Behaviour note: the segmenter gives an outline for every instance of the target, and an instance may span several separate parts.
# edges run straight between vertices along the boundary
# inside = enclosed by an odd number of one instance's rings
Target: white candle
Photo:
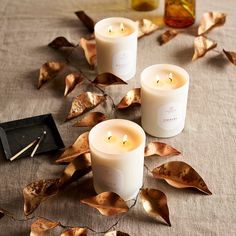
[[[129,200],[135,197],[139,190],[142,186],[143,180],[144,152],[145,144],[145,134],[142,128],[135,123],[127,120],[119,119],[113,119],[111,120],[103,121],[91,129],[89,136],[89,144],[91,153],[93,177],[95,191],[99,193],[107,191],[111,191],[117,193],[125,200]]]
[[[107,18],[100,21],[95,25],[95,35],[97,55],[97,64],[98,74],[102,73],[109,72],[114,74],[126,81],[130,79],[135,75],[136,71],[136,65],[137,43],[137,36],[138,32],[137,28],[137,24],[133,21],[126,18],[114,17],[112,18]]]
[[[141,73],[141,120],[143,129],[149,134],[156,137],[160,137],[165,138],[174,136],[178,134],[182,131],[184,127],[186,114],[187,102],[189,83],[189,76],[187,72],[183,69],[177,66],[168,64],[157,64],[159,65],[154,65],[147,68]]]

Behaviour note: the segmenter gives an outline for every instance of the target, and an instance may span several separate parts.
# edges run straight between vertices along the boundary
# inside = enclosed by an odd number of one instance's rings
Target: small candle
[[[89,136],[89,144],[91,153],[93,177],[95,191],[99,193],[107,191],[111,191],[117,193],[126,201],[135,197],[142,185],[143,179],[144,152],[145,144],[145,134],[142,128],[135,123],[127,120],[119,119],[113,119],[111,120],[103,121],[91,129]]]
[[[180,133],[184,128],[187,104],[188,91],[189,85],[189,76],[187,72],[183,69],[179,67],[174,65],[164,64],[157,64],[159,65],[154,65],[147,68],[141,73],[141,118],[142,126],[146,132],[153,136],[165,138],[174,136]]]
[[[138,32],[136,23],[126,18],[114,17],[112,18],[107,18],[100,21],[95,25],[95,35],[97,55],[97,69],[99,74],[102,73],[109,72],[114,74],[126,81],[130,79],[135,75],[136,71],[136,65],[137,43],[137,36]]]

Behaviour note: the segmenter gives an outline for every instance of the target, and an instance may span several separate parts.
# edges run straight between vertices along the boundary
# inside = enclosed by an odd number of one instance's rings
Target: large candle
[[[97,55],[97,69],[99,74],[105,72],[109,72],[114,74],[126,81],[130,79],[135,75],[136,71],[136,65],[137,43],[137,35],[138,33],[137,28],[137,24],[130,19],[117,17],[107,18],[100,21],[95,25],[95,35]]]
[[[100,123],[91,129],[89,136],[89,144],[91,153],[93,177],[95,191],[99,193],[107,191],[111,191],[117,193],[126,201],[135,197],[142,185],[143,181],[144,150],[145,144],[145,134],[142,128],[135,123],[127,120],[119,119],[112,119]]]
[[[141,118],[142,126],[146,132],[153,136],[165,138],[174,136],[180,133],[184,128],[186,112],[187,102],[189,83],[189,76],[187,72],[183,69],[179,67],[174,65],[164,64],[159,64],[148,67],[141,74]]]

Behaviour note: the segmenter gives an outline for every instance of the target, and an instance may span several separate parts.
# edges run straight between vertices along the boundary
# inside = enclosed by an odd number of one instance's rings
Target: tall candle
[[[141,118],[142,126],[146,132],[153,136],[165,138],[174,136],[178,134],[183,130],[185,122],[187,102],[189,83],[189,75],[184,69],[174,65],[166,64],[157,64],[159,65],[154,65],[147,68],[141,73]]]
[[[97,69],[99,74],[102,73],[109,72],[114,74],[126,81],[130,79],[135,75],[136,71],[136,65],[137,43],[137,36],[138,32],[137,28],[137,24],[130,19],[117,17],[113,17],[111,18],[107,18],[100,21],[95,25],[95,35],[97,55]]]
[[[143,179],[144,152],[145,142],[145,134],[142,128],[135,123],[127,120],[119,119],[113,119],[111,120],[103,121],[91,129],[89,136],[89,143],[91,154],[93,177],[95,191],[99,193],[107,191],[111,191],[117,193],[126,201],[135,197],[142,185]]]

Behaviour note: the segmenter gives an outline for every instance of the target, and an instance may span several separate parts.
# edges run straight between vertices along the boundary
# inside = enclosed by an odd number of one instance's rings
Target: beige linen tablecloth
[[[158,63],[172,63],[185,68],[190,73],[190,87],[185,130],[179,135],[170,139],[160,140],[172,145],[182,151],[182,155],[168,159],[153,157],[145,162],[151,169],[169,160],[181,160],[190,164],[205,180],[213,195],[207,196],[192,190],[178,190],[168,185],[163,181],[157,181],[145,172],[144,186],[160,189],[167,194],[172,227],[166,226],[161,219],[155,220],[148,217],[145,213],[139,201],[135,208],[117,225],[117,229],[133,235],[212,235],[227,236],[236,234],[236,180],[235,176],[236,168],[236,107],[235,102],[236,80],[236,67],[227,61],[224,55],[220,53],[223,49],[236,51],[236,26],[235,22],[236,12],[236,4],[235,0],[219,1],[197,1],[197,19],[195,25],[164,46],[158,46],[157,37],[165,30],[162,29],[149,36],[140,39],[138,43],[138,49],[137,72],[135,78],[130,81],[128,85],[109,88],[108,92],[114,97],[116,104],[123,97],[128,90],[140,86],[139,79],[140,72],[147,66]],[[124,16],[135,20],[144,17],[148,17],[160,23],[163,7],[163,2],[158,10],[144,13],[136,12],[130,9],[128,0],[102,0],[98,1],[72,0],[40,1],[20,0],[0,0],[0,122],[13,120],[52,112],[61,135],[66,146],[70,145],[85,129],[71,127],[74,122],[64,123],[72,98],[81,92],[80,88],[76,89],[67,98],[63,97],[64,82],[59,80],[52,81],[45,85],[41,90],[37,90],[38,69],[45,62],[49,60],[63,60],[62,54],[46,46],[56,36],[64,36],[71,41],[78,44],[80,37],[88,34],[86,29],[73,13],[78,10],[84,10],[96,20],[112,16]],[[0,160],[0,207],[6,209],[19,219],[23,218],[23,204],[22,189],[30,182],[41,179],[58,177],[64,167],[54,164],[57,155],[40,155],[32,159],[24,158],[12,163],[8,162],[1,153]],[[97,231],[104,231],[118,219],[100,216],[96,210],[80,204],[78,200],[91,193],[91,175],[82,180],[70,186],[58,195],[41,204],[33,215],[60,221],[65,225],[78,226],[88,226]],[[208,36],[218,42],[218,51],[211,51],[203,58],[191,63],[193,51],[194,30],[203,12],[216,10],[228,13],[225,26],[213,30]],[[0,219],[0,236],[22,236],[29,235],[32,220],[25,222],[14,221],[8,217]],[[82,51],[78,47],[70,57],[70,62],[93,79],[96,74],[90,70],[84,58]],[[140,109],[135,107],[133,111],[119,112],[117,116],[139,122],[140,116]],[[109,106],[105,107],[101,106],[95,109],[110,113]],[[47,235],[58,235],[63,230],[59,228]],[[148,137],[148,141],[157,139]]]

